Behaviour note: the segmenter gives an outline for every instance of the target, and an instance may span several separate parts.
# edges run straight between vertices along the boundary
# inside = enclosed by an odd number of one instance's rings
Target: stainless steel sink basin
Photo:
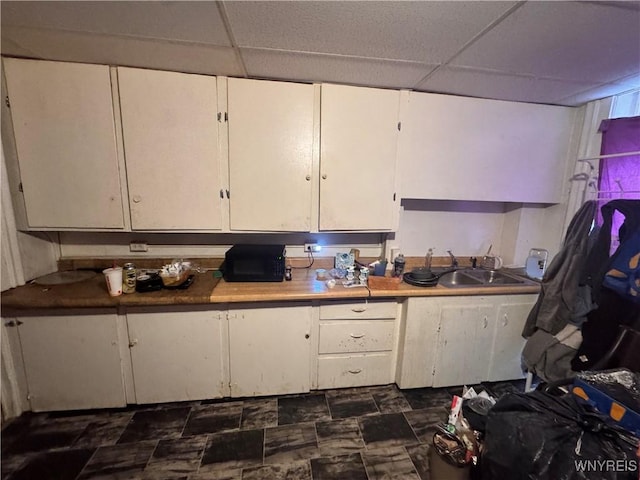
[[[483,287],[494,286],[522,285],[534,285],[535,282],[501,271],[494,270],[472,269],[460,269],[442,276],[439,281],[439,284],[448,288]]]
[[[488,284],[495,285],[493,284],[505,285],[524,284],[525,280],[515,276],[510,275],[500,271],[492,270],[469,270],[464,273],[469,276],[480,280],[484,284]]]
[[[445,274],[440,278],[438,283],[443,286],[451,288],[462,287],[475,286],[479,286],[483,284],[482,280],[477,279],[466,274],[464,270],[457,270],[457,271]]]

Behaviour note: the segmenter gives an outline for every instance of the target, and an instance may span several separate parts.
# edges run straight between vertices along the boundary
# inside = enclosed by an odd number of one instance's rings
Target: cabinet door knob
[[[306,335],[305,333],[305,339],[309,339],[310,337],[311,336],[307,333]]]
[[[307,181],[310,181],[311,179],[311,175],[306,175],[306,177],[305,177]]]
[[[352,308],[352,311],[356,313],[361,313],[366,311],[366,308],[364,307],[360,307],[356,308]]]
[[[349,373],[354,374],[358,374],[362,372],[362,369],[355,369],[353,370],[348,370]]]
[[[486,316],[483,319],[483,328],[487,328],[488,324],[488,320]]]
[[[327,179],[327,174],[322,174],[322,179]]]
[[[366,335],[364,334],[355,334],[351,333],[350,336],[355,339],[363,338]]]
[[[140,203],[142,199],[140,195],[134,195],[133,198],[133,202],[136,203]]]
[[[138,340],[136,339],[132,339],[134,340],[130,341],[129,346],[131,348],[137,345],[138,344]]]
[[[503,323],[502,321],[503,326],[507,326],[508,324],[508,318],[507,314],[504,314],[503,319]]]

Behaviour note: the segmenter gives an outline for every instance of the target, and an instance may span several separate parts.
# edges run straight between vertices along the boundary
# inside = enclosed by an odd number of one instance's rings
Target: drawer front
[[[320,323],[319,346],[319,354],[333,353],[370,352],[393,350],[394,320],[375,320],[371,321],[364,320],[360,321],[332,321]]]
[[[341,302],[320,304],[320,319],[356,319],[395,318],[397,310],[397,303],[388,301],[382,302],[370,302],[361,301],[359,302],[353,302],[345,303]]]
[[[373,353],[375,354],[353,355],[345,357],[320,357],[318,360],[318,389],[340,388],[387,384],[392,382],[391,367],[392,362],[391,353]]]

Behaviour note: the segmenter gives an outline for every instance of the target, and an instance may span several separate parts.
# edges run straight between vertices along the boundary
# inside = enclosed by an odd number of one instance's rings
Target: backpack
[[[636,303],[640,303],[640,201],[636,201],[636,205],[628,204],[633,200],[624,200],[625,204],[619,204],[614,201],[608,203],[602,207],[602,214],[606,216],[603,228],[611,228],[611,219],[613,215],[613,210],[617,209],[625,215],[625,220],[620,229],[620,245],[611,258],[601,286],[614,291],[620,296]]]
[[[601,286],[615,292],[620,296],[640,305],[640,200],[613,200],[604,205],[601,209],[603,220],[596,242],[589,255],[588,268],[591,274],[588,282],[591,286],[595,302],[598,303]],[[609,250],[611,243],[611,230],[614,210],[624,214],[625,220],[619,232],[620,245],[609,259]]]

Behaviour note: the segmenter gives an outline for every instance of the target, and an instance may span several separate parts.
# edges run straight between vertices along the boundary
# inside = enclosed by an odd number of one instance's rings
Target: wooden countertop
[[[116,297],[109,297],[103,275],[97,275],[93,278],[85,281],[66,285],[43,286],[35,284],[30,284],[12,289],[2,293],[1,299],[2,307],[6,309],[17,309],[96,308],[125,306],[151,306],[251,302],[317,300],[361,298],[380,298],[428,296],[456,296],[539,293],[539,285],[473,287],[459,288],[449,288],[439,285],[429,288],[412,286],[403,282],[396,285],[377,287],[344,287],[339,280],[334,288],[329,288],[324,281],[317,280],[313,269],[294,269],[292,281],[274,282],[226,282],[222,279],[215,278],[211,272],[197,274],[194,283],[186,290],[162,290],[154,292],[126,294]]]

